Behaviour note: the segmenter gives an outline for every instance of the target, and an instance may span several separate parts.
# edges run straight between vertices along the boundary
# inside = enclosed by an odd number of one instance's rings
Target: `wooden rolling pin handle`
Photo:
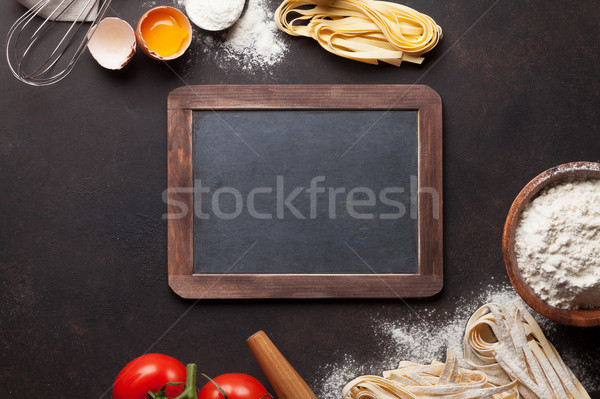
[[[279,399],[316,399],[315,395],[301,377],[275,346],[265,333],[261,330],[256,333],[246,340],[248,344],[263,371],[276,393]]]

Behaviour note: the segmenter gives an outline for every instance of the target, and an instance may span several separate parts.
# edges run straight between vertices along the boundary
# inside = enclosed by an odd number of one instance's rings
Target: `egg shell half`
[[[95,60],[103,67],[112,70],[119,70],[129,63],[136,51],[136,44],[135,33],[130,24],[119,18],[110,17],[101,20],[93,31],[87,45],[88,49]]]

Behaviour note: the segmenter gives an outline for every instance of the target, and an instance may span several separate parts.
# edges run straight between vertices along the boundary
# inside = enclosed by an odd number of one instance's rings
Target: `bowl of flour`
[[[537,312],[559,323],[580,326],[600,326],[600,163],[590,162],[573,162],[554,167],[538,175],[523,188],[512,204],[505,224],[503,238],[503,251],[506,268],[511,282],[521,297]]]

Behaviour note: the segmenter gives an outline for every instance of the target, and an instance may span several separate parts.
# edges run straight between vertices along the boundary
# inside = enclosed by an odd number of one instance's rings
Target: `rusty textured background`
[[[491,284],[508,284],[502,261],[500,240],[504,219],[514,197],[531,178],[551,166],[575,160],[600,161],[599,123],[600,119],[600,2],[594,0],[566,1],[492,1],[468,0],[453,2],[427,0],[404,2],[434,17],[446,35],[422,66],[374,67],[331,56],[308,39],[285,39],[290,50],[283,63],[266,71],[223,68],[199,51],[167,65],[149,60],[140,51],[122,72],[104,71],[86,54],[69,77],[57,85],[45,88],[26,87],[11,76],[3,56],[0,62],[0,316],[0,397],[102,398],[121,366],[147,349],[170,354],[185,362],[198,361],[200,369],[212,376],[228,371],[242,371],[265,379],[245,344],[245,339],[260,328],[266,331],[311,385],[318,384],[320,365],[338,362],[342,353],[352,352],[359,361],[376,362],[380,353],[372,336],[372,313],[383,320],[410,319],[410,309],[400,301],[200,301],[171,329],[166,331],[193,303],[174,296],[166,284],[166,224],[161,217],[166,208],[160,197],[166,186],[166,95],[185,81],[194,84],[259,83],[423,83],[440,93],[444,106],[445,288],[435,299],[409,302],[414,310],[436,309],[440,324],[459,301],[476,297]],[[600,330],[553,326],[548,335],[558,349],[585,361],[590,370],[600,370]],[[0,1],[0,35],[4,38],[10,25],[24,10],[16,1]],[[147,6],[138,2],[114,1],[113,10],[134,25]],[[587,387],[594,398],[600,398],[600,381]]]

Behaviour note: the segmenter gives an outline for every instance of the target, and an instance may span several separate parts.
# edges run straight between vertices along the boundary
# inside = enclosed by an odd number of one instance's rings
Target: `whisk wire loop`
[[[79,0],[58,0],[52,10],[47,9],[52,0],[40,0],[17,19],[8,32],[6,43],[6,55],[9,67],[13,75],[22,82],[35,86],[44,86],[53,84],[65,78],[72,70],[84,51],[96,27],[105,14],[112,0],[105,0],[99,7],[95,16],[91,18],[94,4],[97,0],[86,0],[85,5]],[[58,35],[53,42],[49,45],[44,41],[50,36],[52,29],[64,28],[62,35]],[[80,7],[71,18],[73,22],[60,22],[61,17],[72,11],[72,7]],[[91,19],[91,23],[87,30],[82,29]],[[46,18],[39,16],[46,10]],[[27,37],[26,32],[33,32]]]

